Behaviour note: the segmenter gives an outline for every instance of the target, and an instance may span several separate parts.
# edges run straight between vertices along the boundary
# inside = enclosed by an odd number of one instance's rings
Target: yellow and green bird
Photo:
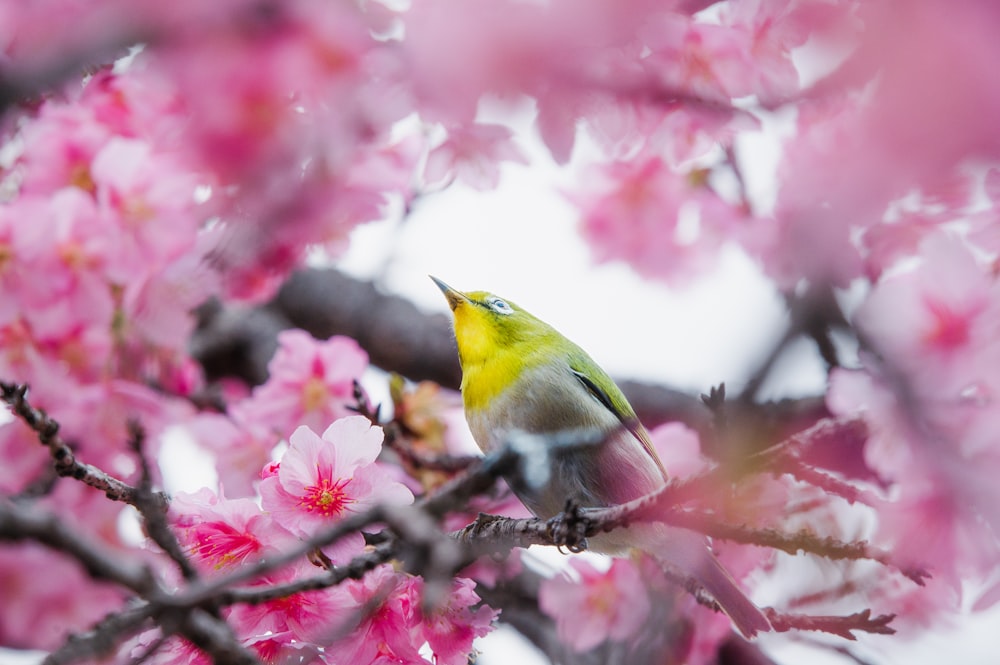
[[[662,488],[668,477],[647,433],[619,388],[585,351],[544,322],[508,300],[484,291],[461,292],[432,277],[447,299],[453,314],[455,335],[463,374],[461,388],[466,418],[476,442],[486,454],[500,447],[512,431],[543,434],[585,429],[610,433],[604,444],[549,457],[548,482],[539,488],[525,483],[511,483],[522,502],[537,516],[544,519],[560,513],[569,498],[582,507],[599,507],[627,502]],[[710,551],[703,535],[674,527],[649,523],[639,524],[591,539],[591,549],[616,554],[633,549],[645,551],[666,565],[680,569],[698,581],[728,615],[743,634],[750,637],[771,627],[763,612],[748,599]]]

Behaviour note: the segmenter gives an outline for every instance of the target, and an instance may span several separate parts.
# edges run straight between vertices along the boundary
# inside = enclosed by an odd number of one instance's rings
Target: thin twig
[[[61,476],[74,478],[105,493],[109,499],[135,505],[137,501],[137,490],[132,486],[91,465],[83,463],[77,460],[71,448],[58,434],[59,424],[42,410],[32,407],[26,397],[28,386],[0,382],[0,397],[10,406],[13,413],[27,424],[37,435],[42,444],[48,448],[53,459],[56,472]],[[165,508],[168,500],[164,493],[155,493],[152,498]]]
[[[129,420],[127,424],[129,433],[130,445],[139,461],[140,479],[136,489],[136,507],[142,516],[145,524],[147,534],[174,562],[186,580],[197,579],[198,573],[184,552],[174,532],[170,527],[166,518],[166,507],[162,501],[158,501],[152,489],[152,473],[144,453],[145,431],[137,421]]]

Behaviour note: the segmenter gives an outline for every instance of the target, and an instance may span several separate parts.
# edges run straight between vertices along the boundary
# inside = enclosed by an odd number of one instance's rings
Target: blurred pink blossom
[[[458,180],[475,189],[483,190],[495,188],[499,182],[500,174],[499,167],[502,162],[527,163],[527,159],[513,140],[510,129],[501,125],[477,123],[467,127],[457,126],[449,130],[446,140],[429,153],[423,176],[431,184],[443,182],[450,179]]]
[[[232,411],[237,420],[252,425],[261,425],[271,428],[284,435],[290,434],[296,427],[307,426],[318,431],[324,430],[336,419],[352,413],[347,407],[353,403],[353,382],[359,379],[367,367],[368,356],[353,339],[336,335],[325,341],[316,340],[303,330],[283,330],[278,336],[278,348],[268,366],[270,376],[267,382],[256,388],[248,399],[233,406]]]
[[[183,425],[195,441],[213,456],[220,486],[228,497],[234,498],[254,496],[256,492],[255,481],[261,469],[269,460],[271,452],[279,439],[266,428],[237,422],[223,414],[209,413],[199,413]]]
[[[625,559],[614,559],[606,572],[601,572],[584,559],[574,559],[569,564],[576,579],[560,575],[543,582],[539,592],[539,604],[542,610],[555,620],[560,639],[576,651],[581,652],[592,648],[607,640],[624,641],[637,634],[649,612],[650,600],[643,580],[633,562]]]
[[[715,263],[720,248],[742,213],[723,201],[707,185],[705,173],[697,171],[682,173],[672,168],[659,156],[646,154],[627,161],[619,161],[591,170],[585,188],[573,197],[582,207],[581,231],[590,244],[593,256],[599,262],[623,260],[645,276],[668,281],[678,281],[704,270]],[[687,215],[686,221],[682,225],[682,215]]]
[[[486,605],[475,607],[481,600],[474,590],[477,583],[463,577],[453,579],[451,589],[443,603],[422,616],[423,635],[434,654],[436,663],[443,665],[463,665],[468,662],[474,639],[488,634],[492,629],[492,623],[499,613]]]
[[[0,643],[12,648],[53,650],[60,646],[72,633],[82,632],[109,613],[120,609],[124,601],[124,594],[114,586],[93,581],[76,561],[64,554],[33,543],[16,544],[4,543],[0,548],[0,586],[3,590],[4,603],[0,603]]]

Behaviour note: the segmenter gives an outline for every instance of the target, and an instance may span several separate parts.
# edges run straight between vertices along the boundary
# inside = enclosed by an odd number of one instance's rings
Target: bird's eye
[[[490,307],[497,313],[508,315],[513,313],[513,308],[505,301],[499,298],[494,297],[489,300]]]

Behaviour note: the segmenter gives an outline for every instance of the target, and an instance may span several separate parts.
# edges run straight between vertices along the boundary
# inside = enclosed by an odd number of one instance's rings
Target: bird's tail
[[[710,551],[703,535],[682,529],[650,524],[632,525],[627,529],[633,546],[651,555],[669,572],[677,572],[694,581],[713,598],[745,637],[752,638],[759,632],[771,631],[771,625],[763,611],[748,598],[733,578]]]

